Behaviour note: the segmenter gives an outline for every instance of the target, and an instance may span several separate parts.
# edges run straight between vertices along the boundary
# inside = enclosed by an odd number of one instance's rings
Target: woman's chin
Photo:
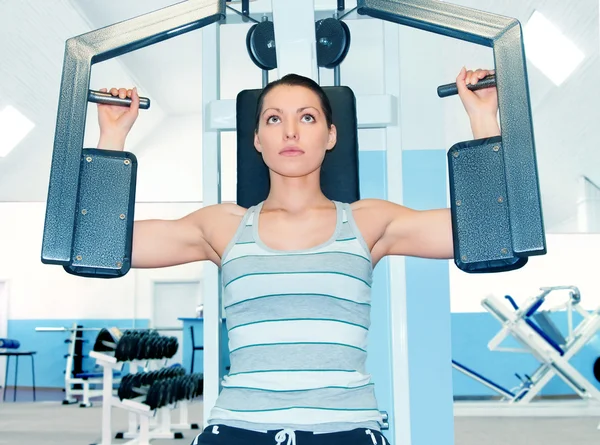
[[[281,165],[281,164],[274,166],[271,170],[278,175],[282,177],[291,178],[295,178],[304,177],[309,175],[315,172],[315,170],[318,170],[319,166],[308,165],[301,163],[285,163],[286,165]]]

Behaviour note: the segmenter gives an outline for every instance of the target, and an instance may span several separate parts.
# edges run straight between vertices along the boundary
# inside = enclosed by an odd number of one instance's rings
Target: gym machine
[[[206,116],[203,137],[203,175],[204,205],[219,203],[219,131],[235,130],[235,101],[219,101],[218,24],[226,18],[226,2],[222,0],[188,0],[157,11],[73,38],[67,42],[50,178],[41,262],[62,266],[68,273],[95,278],[121,277],[130,270],[137,162],[134,154],[82,148],[89,91],[91,65],[203,27],[203,111]],[[358,0],[356,10],[358,14],[493,48],[496,74],[493,80],[498,89],[502,137],[457,143],[447,151],[456,266],[468,273],[488,273],[518,269],[527,263],[529,256],[546,254],[546,249],[521,25],[517,20],[433,0]],[[296,12],[315,6],[313,2],[271,0],[277,68],[280,75],[293,71],[315,78],[317,62],[311,45],[294,46],[294,42],[316,42],[315,23],[304,36]],[[385,93],[367,103],[358,97],[358,128],[380,128],[398,145],[399,135],[398,111],[399,89],[386,79]],[[218,368],[220,299],[205,302],[205,419],[218,396],[220,378]],[[397,417],[396,442],[407,443],[411,421],[407,411],[408,362],[406,348],[392,351],[399,357],[393,360],[394,404]],[[394,343],[406,338],[400,331],[406,328],[405,313],[400,309],[405,302],[393,302],[390,310],[393,320],[391,337]],[[397,33],[387,26],[385,34],[394,37],[386,48],[386,74],[398,75]],[[205,285],[206,292],[220,296],[219,271],[207,266]],[[388,199],[401,201],[399,179],[388,177]],[[390,271],[390,292],[395,294],[404,279],[401,271]],[[260,39],[251,34],[247,44],[258,61],[260,57]],[[388,145],[388,164],[401,162],[401,153]],[[106,187],[97,187],[98,181],[106,176],[113,179]],[[455,87],[439,90],[440,97],[455,93]],[[335,58],[344,57],[341,44]],[[327,45],[327,38],[320,38],[318,45]],[[251,17],[247,3],[245,16]],[[293,53],[293,58],[283,56]]]

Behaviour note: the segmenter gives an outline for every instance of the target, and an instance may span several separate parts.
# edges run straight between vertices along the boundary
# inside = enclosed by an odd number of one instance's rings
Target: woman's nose
[[[293,122],[287,121],[284,127],[285,137],[285,139],[297,139],[298,137],[298,130],[297,125]]]

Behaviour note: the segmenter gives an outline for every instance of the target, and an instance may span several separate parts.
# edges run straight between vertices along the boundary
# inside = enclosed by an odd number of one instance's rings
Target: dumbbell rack
[[[180,409],[180,424],[171,425],[171,417],[173,405],[153,410],[146,403],[141,403],[142,397],[138,399],[122,400],[113,395],[113,370],[121,371],[125,363],[129,363],[131,372],[137,372],[138,368],[143,367],[142,363],[160,362],[164,360],[132,361],[127,362],[119,361],[113,356],[93,351],[89,354],[103,370],[103,381],[102,432],[101,442],[93,445],[112,445],[112,424],[111,420],[113,407],[124,409],[129,412],[129,427],[126,433],[118,433],[117,438],[134,439],[129,442],[119,443],[119,445],[135,444],[140,445],[149,445],[151,439],[168,439],[183,438],[182,433],[171,431],[175,429],[198,429],[197,424],[188,424],[188,407],[186,401],[176,402]],[[155,428],[151,430],[151,418],[159,417],[158,424],[154,424]]]
[[[177,406],[179,409],[179,424],[172,424],[172,414],[173,406],[161,408],[157,410],[160,418],[159,422],[150,422],[150,427],[156,427],[151,434],[151,438],[158,439],[184,438],[180,433],[174,433],[170,430],[183,430],[200,429],[197,423],[190,424],[188,420],[188,403],[185,399],[177,402]],[[128,431],[123,433],[117,433],[115,437],[118,439],[134,439],[139,436],[138,431],[139,424],[137,420],[138,416],[135,412],[129,412],[129,424]],[[144,369],[144,366],[141,365],[142,361],[131,361],[129,364],[129,373],[138,373],[138,369]],[[163,360],[153,360],[149,361],[143,361],[144,364],[149,363],[157,363]],[[147,365],[145,370],[150,370]]]

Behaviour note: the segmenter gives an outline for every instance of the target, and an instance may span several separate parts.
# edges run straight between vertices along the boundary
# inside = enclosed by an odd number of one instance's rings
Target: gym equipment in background
[[[188,423],[188,404],[203,393],[203,374],[188,374],[179,363],[166,367],[166,362],[178,347],[176,339],[174,346],[169,337],[161,337],[157,333],[146,330],[127,331],[123,332],[118,328],[103,329],[99,332],[90,355],[103,370],[102,419],[102,432],[100,445],[110,445],[112,432],[112,407],[123,409],[129,412],[129,431],[116,433],[116,439],[133,439],[124,444],[149,445],[151,439],[170,439],[183,438],[182,433],[173,430],[192,429],[199,429],[199,425]],[[130,372],[122,378],[116,396],[113,391],[113,373],[121,371],[126,363]],[[180,410],[180,423],[172,424],[172,412],[175,408]],[[150,418],[159,418],[156,428],[151,429]]]
[[[102,396],[103,373],[100,371],[85,371],[83,364],[83,360],[89,356],[84,350],[84,344],[88,343],[88,340],[83,338],[83,333],[89,331],[96,332],[100,331],[100,328],[86,328],[74,322],[71,327],[37,327],[35,332],[69,332],[69,337],[65,341],[68,345],[68,351],[65,356],[66,360],[64,373],[65,389],[65,397],[63,400],[63,405],[73,404],[79,402],[75,396],[81,396],[82,400],[78,403],[80,407],[93,407],[91,399]],[[113,377],[116,384],[120,383],[119,382],[120,373],[115,373]]]
[[[489,350],[531,354],[540,364],[531,376],[515,374],[521,381],[520,385],[510,390],[490,380],[473,370],[453,360],[454,368],[497,392],[501,397],[500,402],[460,402],[458,406],[465,406],[470,403],[479,408],[484,408],[486,403],[492,410],[494,405],[503,404],[514,407],[529,406],[533,408],[543,402],[531,403],[549,381],[556,376],[566,383],[583,402],[596,404],[600,404],[600,391],[571,365],[570,361],[597,333],[600,328],[600,307],[592,311],[585,310],[581,305],[581,295],[577,286],[540,287],[541,293],[528,299],[519,307],[511,296],[505,296],[511,307],[492,295],[482,299],[482,306],[500,322],[502,329],[488,343]],[[551,314],[558,311],[566,311],[567,319],[567,330],[564,334],[552,320]],[[568,297],[552,307],[543,310],[544,305],[548,306],[551,292],[568,291]],[[515,339],[523,348],[504,347],[500,346],[509,337]],[[581,316],[581,320],[575,327],[573,319],[574,312]],[[564,402],[554,402],[557,406]]]
[[[97,352],[102,352],[113,357],[119,362],[135,360],[143,360],[164,358],[169,359],[175,355],[178,349],[178,342],[176,337],[172,337],[160,336],[156,330],[127,330],[124,332],[116,328],[107,329],[103,328],[97,336],[93,349]]]
[[[186,375],[185,369],[179,365],[173,365],[170,367],[161,369],[157,371],[152,371],[141,373],[129,374],[122,379],[118,391],[118,396],[120,400],[129,399],[137,399],[154,410],[182,400],[192,400],[196,397],[202,395],[202,387],[203,381],[200,373]]]

